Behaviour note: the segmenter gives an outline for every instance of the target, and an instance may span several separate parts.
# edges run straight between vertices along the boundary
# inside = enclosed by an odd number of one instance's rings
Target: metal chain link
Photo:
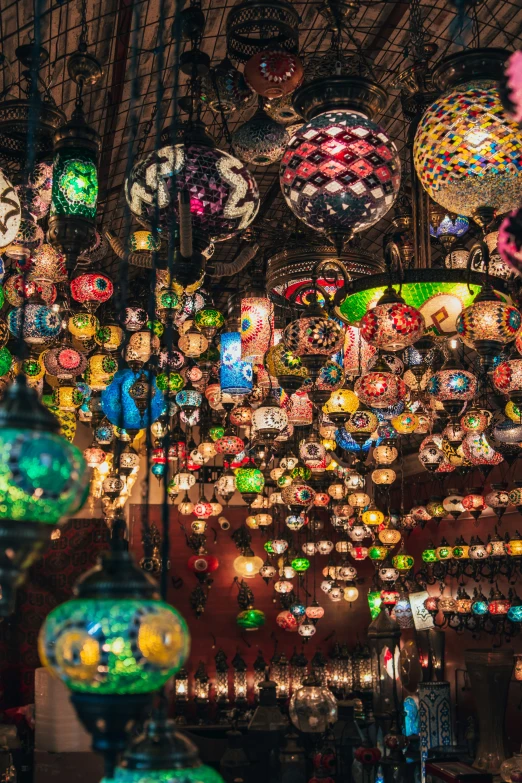
[[[423,59],[424,55],[425,38],[426,37],[421,10],[421,5],[420,0],[410,0],[410,14],[409,19],[410,35],[410,39],[413,50],[414,59]]]
[[[87,10],[87,0],[81,0],[81,30],[78,47],[80,51],[86,51],[88,42]]]

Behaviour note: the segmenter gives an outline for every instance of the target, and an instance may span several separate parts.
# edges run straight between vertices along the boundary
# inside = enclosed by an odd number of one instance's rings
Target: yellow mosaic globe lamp
[[[427,109],[419,124],[414,141],[413,151],[415,168],[424,188],[435,201],[450,212],[474,218],[482,225],[487,225],[495,213],[502,214],[517,207],[522,199],[522,137],[517,123],[508,118],[502,105],[497,83],[509,54],[506,49],[470,49],[447,57],[440,61],[433,72],[433,82],[443,92]]]

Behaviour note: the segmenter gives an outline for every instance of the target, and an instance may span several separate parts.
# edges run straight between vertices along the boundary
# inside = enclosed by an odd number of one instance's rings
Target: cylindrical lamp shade
[[[425,771],[425,764],[430,748],[453,745],[453,735],[451,711],[450,682],[441,682],[424,682],[419,684],[419,707],[421,758],[422,763],[421,770],[422,783],[426,780]]]
[[[252,389],[252,365],[248,362],[241,360],[241,336],[239,332],[228,332],[221,335],[220,339],[221,343],[220,360],[220,384],[222,392],[226,392],[235,395],[247,395]]]
[[[254,363],[261,363],[265,354],[269,350],[273,328],[273,306],[269,299],[264,297],[246,297],[241,300],[241,323],[240,328],[242,352],[242,360]]]
[[[71,148],[60,150],[54,157],[51,211],[51,215],[68,215],[81,216],[94,221],[96,213],[98,191],[97,156],[95,152],[84,147],[76,150]]]

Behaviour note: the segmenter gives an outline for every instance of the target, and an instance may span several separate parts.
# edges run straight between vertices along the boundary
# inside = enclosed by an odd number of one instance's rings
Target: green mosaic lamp
[[[263,491],[265,480],[263,474],[259,469],[252,467],[246,467],[237,469],[236,476],[236,487],[246,502],[251,503],[255,498],[259,494]]]
[[[223,779],[217,771],[201,763],[195,744],[181,733],[175,731],[175,723],[160,713],[145,723],[143,734],[137,737],[126,751],[121,762],[114,771],[114,775],[103,779],[101,783],[174,783],[223,783]]]
[[[39,551],[49,539],[54,528],[69,515],[79,510],[85,501],[88,493],[88,468],[80,450],[59,435],[60,424],[57,419],[38,399],[36,392],[28,387],[25,375],[19,375],[7,390],[0,406],[0,547],[3,553],[11,549],[14,555],[0,560],[0,616],[8,616],[14,608],[15,590],[23,582],[24,573],[34,561]]]
[[[39,635],[39,652],[42,663],[62,680],[71,691],[71,700],[81,721],[92,736],[93,750],[104,754],[108,771],[112,770],[117,757],[126,747],[130,728],[151,704],[153,694],[181,669],[189,653],[190,637],[185,621],[175,608],[160,599],[157,586],[153,579],[136,565],[123,538],[126,522],[120,517],[113,521],[110,551],[102,553],[97,565],[81,577],[74,587],[74,598],[55,608],[46,618]]]
[[[49,223],[49,237],[51,244],[65,254],[68,270],[73,268],[80,253],[90,245],[94,236],[98,194],[98,160],[101,147],[100,135],[86,123],[81,97],[81,88],[84,83],[94,84],[102,74],[101,70],[92,56],[78,52],[69,58],[68,66],[69,74],[78,86],[78,95],[71,119],[55,132],[53,143],[54,152],[52,193]]]

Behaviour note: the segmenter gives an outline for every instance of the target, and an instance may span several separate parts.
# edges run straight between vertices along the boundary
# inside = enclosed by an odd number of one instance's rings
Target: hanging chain
[[[410,41],[412,49],[412,55],[415,60],[422,60],[425,58],[424,49],[426,36],[423,23],[420,0],[410,0],[410,16],[409,20],[410,34]]]
[[[79,51],[84,52],[87,50],[88,38],[87,13],[87,0],[81,0],[81,30],[78,47]]]

